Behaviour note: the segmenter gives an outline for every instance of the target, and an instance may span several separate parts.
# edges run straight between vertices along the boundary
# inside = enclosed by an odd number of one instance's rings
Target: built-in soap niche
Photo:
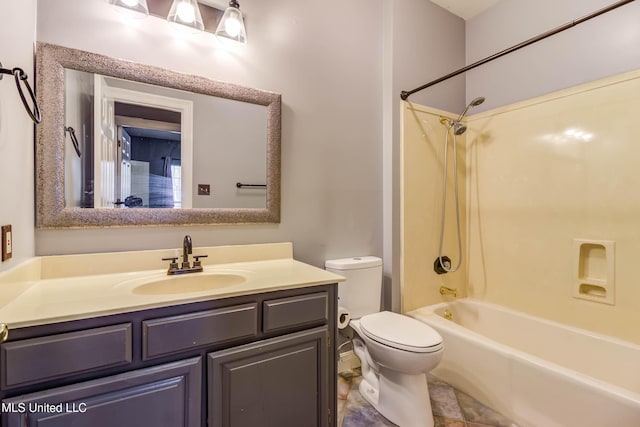
[[[572,287],[572,293],[575,298],[614,305],[615,301],[614,278],[614,249],[615,243],[612,241],[580,239],[574,239],[574,245],[573,249],[574,253],[575,281]]]

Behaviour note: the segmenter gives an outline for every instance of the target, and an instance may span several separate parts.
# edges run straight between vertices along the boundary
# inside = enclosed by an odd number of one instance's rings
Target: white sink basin
[[[246,282],[247,278],[243,275],[231,273],[209,273],[203,272],[171,276],[167,275],[162,278],[155,278],[150,280],[146,280],[132,288],[130,292],[140,295],[163,295],[202,292],[241,284]]]

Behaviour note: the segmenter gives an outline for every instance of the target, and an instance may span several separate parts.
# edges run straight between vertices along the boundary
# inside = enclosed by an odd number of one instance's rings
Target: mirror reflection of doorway
[[[178,112],[137,105],[115,102],[115,108],[119,150],[117,163],[116,203],[117,207],[172,208],[182,208],[181,176],[181,114]]]
[[[116,87],[121,81],[100,76],[94,76],[94,121],[100,125],[94,127],[95,146],[93,162],[94,166],[93,190],[94,208],[190,208],[192,204],[191,190],[193,155],[193,101]],[[150,143],[151,139],[155,141],[153,149],[147,150],[147,155],[138,155],[143,142]],[[179,185],[179,191],[173,191]],[[165,132],[160,134],[152,132]]]

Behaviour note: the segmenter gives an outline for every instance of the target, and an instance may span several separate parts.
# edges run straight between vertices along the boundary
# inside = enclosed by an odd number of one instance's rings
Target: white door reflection
[[[94,207],[107,208],[191,208],[191,181],[192,169],[183,167],[182,159],[186,157],[190,166],[192,153],[193,102],[187,100],[116,87],[112,82],[118,80],[96,75],[94,82],[95,97],[94,110],[96,120],[101,126],[96,126],[95,140],[100,141],[100,148],[94,151]],[[174,195],[176,183],[180,185],[179,195]]]

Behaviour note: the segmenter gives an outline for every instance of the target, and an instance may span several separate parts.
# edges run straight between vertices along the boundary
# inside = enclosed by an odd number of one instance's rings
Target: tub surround
[[[411,311],[420,307],[442,301],[442,297],[439,292],[439,285],[458,290],[458,295],[466,296],[466,275],[467,263],[464,259],[458,272],[438,275],[434,271],[434,262],[438,256],[438,247],[442,201],[443,158],[447,127],[440,122],[441,116],[453,120],[457,119],[458,115],[444,111],[404,101],[402,108],[402,117],[401,214],[401,245],[402,255],[401,266],[402,312]],[[461,178],[465,173],[465,141],[467,137],[466,133],[457,137],[457,172],[451,166],[451,157],[447,181],[448,188],[446,202],[445,236],[442,255],[450,256],[453,265],[457,264],[458,249],[456,235],[454,184],[454,172]],[[459,179],[459,197],[460,223],[464,258],[468,256],[465,236],[467,232],[466,207],[466,183],[464,179]]]
[[[180,249],[41,257],[36,257],[0,274],[0,321],[11,329],[48,323],[65,321],[151,308],[272,291],[306,287],[339,282],[343,280],[342,276],[293,260],[292,243],[193,248],[193,255],[209,255],[202,259],[204,271],[189,276],[224,274],[238,276],[245,279],[239,283],[197,292],[149,294],[134,293],[135,288],[146,283],[172,278],[165,274],[169,264],[161,258],[179,255]]]
[[[403,225],[402,270],[403,310],[408,311],[443,301],[437,291],[439,286],[458,288],[462,294],[554,321],[640,344],[640,335],[636,326],[640,321],[640,289],[635,268],[638,249],[638,204],[632,190],[640,185],[636,162],[638,146],[631,121],[640,111],[634,95],[640,91],[640,69],[466,117],[468,131],[458,141],[467,155],[458,154],[458,177],[465,185],[463,230],[465,262],[461,272],[437,276],[430,265],[436,257],[439,224],[428,218],[439,218],[442,189],[442,154],[445,133],[438,116],[451,117],[449,113],[410,103],[403,104],[403,170],[402,217]],[[597,250],[576,253],[576,242],[595,242]],[[446,229],[444,242],[455,243],[455,230]],[[449,256],[456,251],[446,246],[444,253]],[[446,223],[455,226],[454,216],[449,216]]]
[[[632,121],[640,112],[635,94],[640,91],[640,70],[636,70],[468,117],[467,155],[468,223],[468,295],[547,319],[640,344],[640,336],[637,326],[640,321],[640,289],[637,285],[638,221],[638,203],[633,191],[640,183],[637,165],[638,144]],[[593,242],[602,249],[592,252],[589,260],[583,259],[585,253],[576,254],[576,242]],[[604,292],[582,293],[575,290],[583,284],[596,286]],[[589,268],[596,267],[596,271],[585,271],[580,261],[588,261]]]

